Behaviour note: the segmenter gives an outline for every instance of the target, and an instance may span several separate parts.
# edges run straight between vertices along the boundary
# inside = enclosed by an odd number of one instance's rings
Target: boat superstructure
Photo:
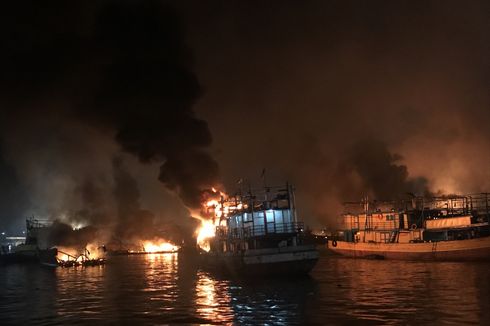
[[[306,243],[304,224],[297,219],[294,191],[291,185],[287,184],[281,187],[266,187],[258,190],[243,192],[241,191],[232,196],[222,197],[219,205],[224,213],[219,218],[219,224],[216,228],[216,235],[210,241],[210,251],[202,254],[202,260],[205,266],[240,275],[269,274],[303,274],[309,272],[314,266],[318,259],[318,252],[314,245]]]
[[[337,253],[353,257],[422,260],[490,260],[490,241],[489,218],[490,206],[488,193],[461,196],[427,197],[415,197],[394,201],[371,201],[367,199],[356,203],[345,203],[344,208],[344,213],[341,217],[341,230],[328,245],[330,250]]]

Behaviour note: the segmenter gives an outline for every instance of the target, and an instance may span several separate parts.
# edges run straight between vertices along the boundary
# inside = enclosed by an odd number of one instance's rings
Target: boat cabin
[[[299,235],[303,233],[304,229],[303,223],[298,221],[296,214],[294,191],[292,185],[286,184],[286,186],[276,187],[266,187],[261,190],[249,191],[245,193],[240,192],[223,200],[221,204],[227,214],[216,230],[216,236],[211,243],[211,250],[219,252],[238,252],[253,249],[275,248],[298,245],[301,241]]]
[[[344,207],[345,211],[340,220],[341,228],[339,235],[340,239],[349,242],[402,243],[447,241],[451,240],[466,239],[488,235],[489,203],[487,194],[431,198],[416,197],[406,200],[387,202],[378,202],[365,200],[359,203],[346,203]]]

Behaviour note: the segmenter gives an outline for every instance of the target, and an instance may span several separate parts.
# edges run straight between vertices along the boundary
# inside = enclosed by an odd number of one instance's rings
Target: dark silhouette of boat
[[[32,218],[26,219],[26,238],[25,243],[19,245],[6,252],[2,252],[0,256],[0,261],[5,264],[16,263],[39,263],[46,266],[54,267],[58,266],[57,257],[57,249],[49,247],[42,239],[45,238],[49,230],[49,223]]]

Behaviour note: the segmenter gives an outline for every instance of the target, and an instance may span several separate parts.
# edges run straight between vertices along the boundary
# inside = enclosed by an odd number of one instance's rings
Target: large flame
[[[200,220],[201,224],[196,231],[197,239],[197,243],[200,248],[206,251],[210,251],[210,240],[215,237],[216,227],[223,223],[228,213],[228,208],[224,206],[224,199],[228,197],[225,193],[220,191],[213,187],[207,197],[203,202],[200,212],[196,212],[192,215]]]
[[[198,228],[196,232],[197,236],[197,243],[200,248],[206,251],[210,251],[210,245],[209,240],[215,236],[215,232],[217,226],[213,220],[208,220],[204,219],[200,218],[201,224],[199,228]]]
[[[150,241],[143,241],[143,245],[144,251],[149,253],[168,252],[176,252],[179,248],[179,247],[167,241],[159,239],[160,240]]]
[[[96,244],[90,243],[83,247],[78,248],[76,247],[68,247],[58,246],[57,249],[58,251],[57,256],[58,260],[65,262],[68,261],[74,261],[79,262],[83,260],[90,259],[96,259],[103,258],[105,254],[105,251],[102,246]]]

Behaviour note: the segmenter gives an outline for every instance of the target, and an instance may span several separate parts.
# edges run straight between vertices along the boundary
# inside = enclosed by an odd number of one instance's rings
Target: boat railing
[[[299,233],[304,231],[304,222],[281,223],[277,223],[271,222],[266,225],[257,225],[248,227],[244,227],[230,228],[222,226],[217,227],[216,234],[217,232],[218,237],[232,239],[244,239],[263,236],[269,235],[282,234],[292,234]]]
[[[374,222],[369,222],[367,226],[363,223],[344,223],[344,225],[343,229],[359,230],[382,231],[396,230],[400,229],[398,221],[386,221],[380,222],[376,221]]]

